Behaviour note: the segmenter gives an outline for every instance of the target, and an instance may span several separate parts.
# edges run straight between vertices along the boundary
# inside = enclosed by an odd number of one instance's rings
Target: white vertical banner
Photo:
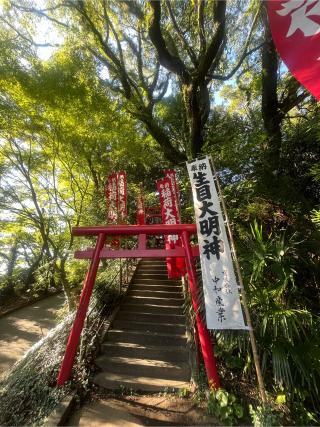
[[[229,244],[227,236],[220,204],[208,155],[206,158],[199,160],[197,159],[187,164],[189,176],[191,182],[194,204],[200,255],[207,324],[208,329],[247,329],[244,322],[239,295],[238,287],[235,276]]]

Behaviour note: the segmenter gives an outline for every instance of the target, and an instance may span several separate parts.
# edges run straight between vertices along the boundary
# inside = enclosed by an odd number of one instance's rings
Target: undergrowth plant
[[[249,410],[252,420],[253,426],[256,427],[276,427],[281,425],[277,416],[272,409],[270,405],[264,405],[258,406],[254,409],[252,405],[249,405]]]
[[[25,355],[0,381],[0,425],[40,425],[42,419],[48,415],[56,405],[70,390],[70,383],[63,387],[56,387],[56,380],[58,371],[65,348],[65,344],[73,319],[74,315],[69,315],[65,320],[55,328],[51,330],[47,336],[33,346]]]
[[[17,426],[30,425],[42,425],[44,420],[61,400],[71,391],[76,392],[79,398],[85,395],[90,387],[89,379],[92,366],[93,358],[98,349],[99,343],[99,334],[103,325],[103,321],[111,312],[119,297],[117,280],[110,281],[106,279],[106,272],[98,274],[97,283],[82,332],[78,351],[70,381],[60,388],[56,386],[57,375],[65,352],[66,344],[75,313],[70,314],[27,352],[0,381],[0,426],[13,425]],[[113,277],[116,272],[112,263],[109,270],[113,269]]]
[[[315,420],[319,421],[319,409],[320,395],[318,386],[320,382],[320,362],[319,319],[312,307],[304,286],[303,276],[299,274],[302,265],[307,261],[308,251],[298,234],[283,230],[276,232],[271,231],[267,232],[255,221],[251,226],[251,238],[247,238],[240,251],[241,263],[253,323],[266,386],[269,393],[276,395],[280,390],[285,390],[286,400],[285,404],[293,419],[297,418],[295,407],[301,409],[298,419],[304,419],[304,424],[312,424]],[[246,332],[220,331],[215,334],[217,343],[215,353],[233,374],[253,384],[255,380],[254,368],[248,336]],[[262,409],[256,409],[256,419],[263,413]]]
[[[217,390],[211,390],[208,397],[207,404],[207,412],[211,415],[216,416],[225,425],[233,425],[238,424],[239,420],[243,417],[244,413],[243,407],[237,400],[236,396],[223,389]]]

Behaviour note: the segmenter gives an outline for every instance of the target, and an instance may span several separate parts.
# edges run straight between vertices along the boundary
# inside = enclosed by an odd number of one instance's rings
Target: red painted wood
[[[174,258],[181,257],[185,257],[185,252],[184,248],[180,247],[176,247],[175,249],[165,250],[167,249],[146,249],[142,250],[138,249],[128,250],[123,249],[121,250],[113,250],[103,249],[100,253],[100,259],[132,258],[167,258],[168,256]],[[94,250],[89,248],[83,251],[76,251],[74,255],[75,259],[92,259]],[[193,257],[199,256],[199,249],[197,245],[191,248]]]
[[[138,237],[138,249],[142,250],[146,250],[147,240],[147,235],[145,234],[140,234]]]
[[[149,235],[166,234],[181,234],[184,230],[190,234],[196,234],[197,230],[195,224],[175,224],[173,225],[155,224],[152,225],[114,225],[106,226],[108,225],[81,227],[74,227],[72,230],[72,234],[76,236],[91,236],[98,235],[101,233],[108,235],[136,235],[145,234]]]
[[[81,227],[74,227],[73,234],[78,236],[85,235],[97,235],[98,239],[94,250],[79,251],[75,254],[82,258],[91,258],[91,264],[84,283],[79,305],[74,323],[70,333],[64,358],[59,373],[57,381],[57,385],[63,385],[70,377],[73,364],[77,348],[87,311],[95,280],[99,264],[100,258],[104,257],[109,258],[137,258],[149,257],[147,258],[185,257],[193,307],[196,314],[196,319],[198,334],[208,379],[210,385],[216,388],[220,387],[220,383],[214,355],[209,333],[203,321],[199,312],[199,305],[197,291],[197,284],[196,273],[193,261],[193,256],[199,256],[199,248],[190,246],[190,234],[196,234],[196,226],[193,224],[180,224],[170,225],[157,224],[153,225],[124,225]],[[182,236],[183,248],[177,248],[170,250],[146,249],[143,242],[143,249],[129,250],[111,250],[104,247],[106,236],[123,235],[141,235],[141,241],[144,235],[157,235],[159,234],[178,234]]]
[[[69,335],[65,354],[58,376],[57,385],[63,385],[70,377],[78,344],[86,315],[95,281],[100,259],[100,252],[104,245],[106,236],[103,234],[99,234],[93,255],[89,270],[85,279],[76,315],[73,326]]]
[[[217,368],[216,360],[213,351],[213,345],[212,345],[209,332],[201,316],[199,308],[200,308],[198,297],[197,280],[196,272],[192,255],[191,247],[188,234],[186,231],[182,233],[182,239],[186,254],[186,265],[187,269],[190,292],[193,306],[196,317],[196,321],[198,334],[202,353],[207,375],[209,386],[215,388],[220,388],[220,381]]]

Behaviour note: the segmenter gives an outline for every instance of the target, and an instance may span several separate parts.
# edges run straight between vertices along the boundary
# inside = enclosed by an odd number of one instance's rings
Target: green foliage
[[[233,394],[222,389],[215,391],[210,391],[207,403],[207,410],[210,415],[214,415],[225,425],[236,425],[243,416],[244,412],[242,405],[238,403],[236,398]]]
[[[254,241],[253,249],[252,268],[249,287],[251,309],[258,314],[256,324],[259,329],[259,342],[261,347],[263,367],[272,366],[275,383],[290,389],[307,384],[311,393],[318,394],[316,383],[320,377],[319,350],[319,341],[315,331],[320,320],[304,307],[303,300],[294,298],[301,293],[296,285],[296,276],[295,263],[299,246],[303,243],[298,241],[296,234],[288,236],[283,232],[274,237],[271,233],[265,238],[261,228],[255,223],[251,228]]]
[[[320,417],[319,412],[313,411],[310,410],[305,406],[309,406],[302,400],[304,399],[300,400],[296,400],[292,402],[290,415],[293,420],[295,420],[296,425],[300,425],[305,426],[309,425],[312,426],[319,425],[320,423]]]
[[[153,159],[162,157],[153,142],[131,117],[125,115],[97,79],[95,65],[83,51],[66,41],[65,45],[46,62],[41,62],[35,55],[29,69],[24,69],[17,59],[14,73],[4,67],[0,76],[0,89],[8,101],[6,108],[0,109],[1,130],[0,135],[0,163],[1,183],[0,198],[2,237],[0,244],[0,261],[6,267],[1,269],[1,301],[4,305],[13,293],[35,295],[50,288],[63,288],[69,299],[69,306],[73,306],[73,294],[84,276],[84,268],[72,261],[71,252],[80,245],[70,234],[73,225],[104,223],[106,219],[104,185],[107,176],[112,170],[126,169],[130,180],[128,188],[130,212],[135,208],[135,194],[140,182],[149,172],[157,175],[160,167]],[[141,154],[142,141],[149,146],[142,158]],[[11,45],[10,55],[15,58],[16,52]],[[12,258],[11,251],[14,247],[17,255]],[[145,180],[150,187],[150,179]]]
[[[255,408],[254,409],[252,405],[249,405],[249,408],[250,414],[252,418],[252,422],[254,427],[261,427],[280,426],[281,424],[279,421],[278,416],[277,416],[269,405],[265,405],[259,406]]]
[[[102,307],[107,315],[111,312],[118,298],[117,281],[110,287],[110,281],[105,280],[105,275],[100,272],[99,285],[92,298],[85,324],[82,333],[79,348],[71,378],[64,387],[56,387],[56,381],[58,373],[65,351],[65,346],[75,314],[66,314],[64,309],[61,310],[60,317],[64,314],[63,320],[41,340],[32,347],[0,380],[0,425],[42,425],[44,420],[61,400],[69,393],[76,390],[80,396],[85,394],[90,386],[89,382],[90,370],[93,364],[93,359],[98,349],[99,334],[105,317],[101,316]],[[106,270],[114,273],[114,266],[110,265]]]
[[[313,209],[311,212],[311,218],[314,223],[315,223],[316,227],[318,227],[320,230],[320,210]]]
[[[50,288],[63,288],[72,308],[72,300],[76,300],[87,265],[71,259],[72,250],[92,245],[92,240],[73,239],[69,231],[73,225],[105,223],[104,183],[109,172],[125,168],[129,178],[129,222],[135,222],[135,199],[142,185],[146,193],[146,203],[156,203],[154,181],[168,165],[164,156],[166,149],[173,163],[179,163],[178,154],[190,154],[193,120],[184,109],[203,101],[202,90],[195,88],[196,103],[190,97],[191,88],[184,84],[157,63],[154,47],[148,37],[148,29],[153,19],[150,5],[143,2],[69,2],[47,10],[52,28],[54,22],[64,21],[58,28],[63,40],[48,61],[41,61],[30,42],[45,14],[23,13],[20,7],[31,7],[32,1],[5,2],[1,11],[0,28],[1,43],[0,58],[0,190],[1,226],[0,259],[2,265],[0,281],[0,299],[4,303],[17,295],[36,295]],[[279,152],[279,169],[266,175],[264,167],[270,148],[261,112],[262,81],[260,50],[246,58],[227,86],[215,80],[208,95],[210,112],[200,105],[199,116],[210,115],[205,128],[203,154],[211,154],[219,171],[237,245],[267,387],[269,393],[285,393],[286,403],[298,419],[311,422],[319,402],[320,367],[319,342],[319,229],[320,135],[319,104],[307,97],[281,116],[281,136],[275,142]],[[186,43],[199,53],[201,1],[171,3],[177,26],[170,17],[168,2],[163,3],[160,25],[170,52],[177,54],[189,70],[196,69],[185,47]],[[224,75],[241,55],[253,15],[258,7],[259,1],[228,1],[226,21],[227,47],[208,74]],[[216,333],[216,352],[233,375],[253,383],[255,376],[247,333],[221,332]],[[113,279],[120,266],[111,262],[98,275],[95,297],[103,303],[115,301],[119,289]],[[278,108],[274,108],[275,113],[303,91],[281,67],[278,74]],[[190,198],[190,187],[181,166],[182,221],[193,222],[193,209]],[[203,24],[205,38],[211,40],[217,1],[206,2]],[[263,32],[259,24],[251,37],[253,46],[260,45]],[[203,400],[207,384],[202,372],[198,397]],[[186,297],[185,309],[191,324],[194,318],[190,302]],[[266,416],[262,407],[254,412],[257,420]],[[119,61],[115,63],[105,50],[107,45]],[[102,34],[103,44],[92,31],[93,27]],[[199,74],[191,71],[191,81]],[[106,293],[105,283],[113,287]],[[214,397],[212,405],[222,403]],[[176,27],[184,30],[179,36]],[[90,26],[83,10],[91,20]]]
[[[178,394],[178,396],[185,399],[189,398],[190,394],[190,390],[186,388],[181,388],[183,389],[179,389]]]

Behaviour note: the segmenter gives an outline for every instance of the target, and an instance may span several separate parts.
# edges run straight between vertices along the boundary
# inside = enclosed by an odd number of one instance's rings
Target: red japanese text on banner
[[[174,201],[176,207],[177,215],[177,224],[181,223],[180,208],[180,202],[179,204],[180,196],[179,189],[176,174],[176,170],[171,169],[164,170],[165,177],[170,179],[173,191]],[[186,272],[185,264],[185,260],[182,256],[182,258],[176,258],[172,260],[172,266],[174,263],[174,267],[172,267],[172,278],[176,278],[183,277]],[[174,246],[182,247],[181,237],[178,237],[178,239]]]
[[[169,178],[171,180],[173,193],[174,194],[174,198],[178,215],[178,223],[180,223],[179,201],[180,197],[178,185],[176,177],[176,171],[172,169],[166,169],[165,171],[164,169],[164,174],[165,178]]]
[[[106,185],[106,189],[107,209],[107,217],[108,223],[116,223],[118,218],[118,178],[116,173],[113,173],[109,175]]]
[[[163,223],[166,224],[178,224],[178,215],[176,207],[172,185],[170,178],[164,178],[157,181],[157,189],[159,193]],[[166,242],[172,243],[176,243],[178,240],[178,235],[168,235],[165,239]]]
[[[127,214],[127,187],[126,172],[122,171],[121,171],[117,173],[118,187],[118,209],[119,217],[122,221],[126,218]]]
[[[200,255],[207,324],[208,329],[247,329],[244,322],[237,284],[233,267],[230,249],[218,196],[208,156],[204,159],[200,160],[196,160],[187,164],[188,171],[192,187]]]
[[[268,15],[273,39],[278,52],[290,71],[302,85],[306,87],[319,101],[320,99],[320,5],[320,0],[268,0]]]

